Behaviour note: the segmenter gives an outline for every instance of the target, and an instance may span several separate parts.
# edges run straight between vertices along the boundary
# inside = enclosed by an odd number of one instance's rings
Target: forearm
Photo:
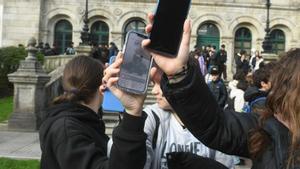
[[[144,167],[146,159],[146,140],[147,136],[144,132],[144,125],[146,118],[146,114],[144,114],[140,117],[133,116],[126,113],[125,112],[123,120],[119,126],[114,130],[113,135],[113,145],[111,151],[109,163],[109,169],[120,169],[118,168],[127,169],[141,169]]]
[[[191,131],[193,135],[206,145],[210,147],[230,154],[234,154],[248,157],[247,142],[247,137],[249,130],[254,128],[256,125],[256,119],[252,117],[243,117],[239,114],[234,112],[225,112],[219,107],[204,80],[195,68],[191,67],[190,71],[184,80],[176,84],[168,84],[166,77],[162,82],[162,87],[164,94],[186,127]]]
[[[174,84],[169,84],[168,80],[164,75],[161,86],[164,94],[169,102],[182,120],[185,125],[197,136],[201,136],[209,127],[215,119],[217,112],[219,112],[218,105],[205,82],[202,76],[199,72],[194,66],[190,66],[189,71],[186,77],[181,82]],[[201,123],[198,122],[201,121]]]

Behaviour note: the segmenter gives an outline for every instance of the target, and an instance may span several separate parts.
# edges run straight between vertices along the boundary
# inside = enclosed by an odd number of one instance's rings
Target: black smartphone
[[[149,52],[141,46],[143,40],[148,38],[146,35],[138,33],[134,31],[127,32],[127,34],[123,52],[124,53],[123,60],[121,67],[117,84],[118,87],[128,92],[136,94],[144,94],[147,90],[149,79],[150,70],[152,65],[153,60]]]
[[[148,47],[149,49],[161,54],[166,55],[170,57],[176,57],[178,52],[180,43],[182,38],[183,28],[184,23],[189,11],[191,0],[159,0],[155,14],[152,29],[150,34],[150,38],[151,42]]]

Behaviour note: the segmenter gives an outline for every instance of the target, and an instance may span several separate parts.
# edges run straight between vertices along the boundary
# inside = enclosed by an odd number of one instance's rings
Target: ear
[[[104,94],[104,92],[106,89],[105,85],[101,84],[98,89],[99,91],[99,93],[102,97]]]

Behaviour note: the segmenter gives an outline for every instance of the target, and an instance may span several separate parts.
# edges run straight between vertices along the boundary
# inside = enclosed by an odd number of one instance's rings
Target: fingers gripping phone
[[[108,89],[107,88],[104,92],[104,96],[102,106],[104,112],[109,112],[107,113],[114,112],[124,112],[125,109],[122,104],[114,94]],[[109,65],[113,63],[116,57],[117,56],[112,56],[109,61]]]
[[[169,57],[176,57],[178,52],[181,41],[183,30],[183,26],[189,10],[191,2],[191,0],[159,0],[155,14],[151,32],[150,37],[151,42],[148,47],[149,49],[162,54]]]
[[[120,71],[119,78],[117,85],[121,89],[131,93],[138,94],[144,94],[147,90],[149,79],[149,74],[152,64],[153,60],[149,52],[146,50],[142,48],[141,44],[143,40],[148,38],[147,36],[133,31],[129,31],[126,38],[123,54],[124,52],[123,61]]]

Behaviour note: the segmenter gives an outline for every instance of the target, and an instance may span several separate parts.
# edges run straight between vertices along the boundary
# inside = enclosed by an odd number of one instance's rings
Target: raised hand
[[[116,84],[119,79],[119,77],[120,67],[123,61],[123,53],[119,52],[116,58],[114,63],[113,63],[104,70],[104,75],[102,80],[105,87],[109,88],[112,93],[119,99],[125,108],[125,109],[127,113],[136,116],[141,116],[142,112],[143,105],[146,95],[138,95],[129,93],[122,90],[116,87]]]
[[[183,67],[185,67],[186,68],[189,57],[189,51],[191,32],[191,25],[190,20],[187,19],[184,24],[184,29],[182,37],[182,39],[177,57],[173,58],[168,57],[163,55],[152,52],[151,53],[157,65],[168,75],[173,75],[181,71],[182,71]],[[154,15],[152,14],[148,14],[149,23],[145,28],[147,33],[151,32]],[[147,49],[147,45],[148,45],[152,42],[148,39],[142,42],[142,46]]]

